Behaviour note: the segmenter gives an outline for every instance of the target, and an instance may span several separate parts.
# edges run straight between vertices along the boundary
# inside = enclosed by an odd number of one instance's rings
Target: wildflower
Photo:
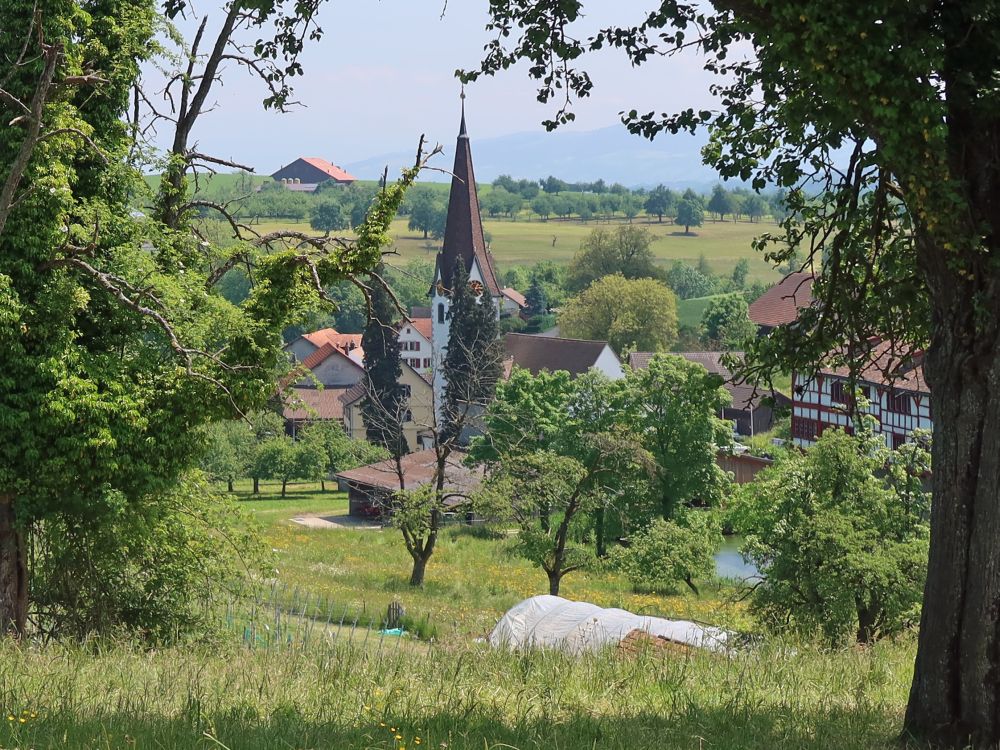
[[[9,722],[13,722],[15,719],[16,718],[12,715],[8,715],[7,719]]]
[[[396,740],[403,740],[402,735],[396,734],[395,737]]]
[[[27,722],[27,720],[25,717],[21,717],[19,720],[19,722],[23,724]]]
[[[386,727],[386,723],[384,722],[380,722],[380,726],[382,727]]]

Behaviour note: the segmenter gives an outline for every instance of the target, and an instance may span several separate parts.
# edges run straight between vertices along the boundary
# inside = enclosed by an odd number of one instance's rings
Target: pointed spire
[[[459,136],[457,140],[443,246],[438,258],[440,280],[446,288],[450,288],[457,259],[461,257],[467,269],[472,269],[474,259],[483,277],[484,285],[494,297],[500,295],[492,260],[486,247],[473,167],[471,149],[465,121],[463,87],[462,96],[462,112]]]

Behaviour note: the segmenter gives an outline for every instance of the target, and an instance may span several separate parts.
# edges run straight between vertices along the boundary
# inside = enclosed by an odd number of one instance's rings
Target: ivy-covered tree
[[[362,338],[362,348],[364,352],[364,374],[365,394],[361,403],[361,412],[369,442],[386,448],[392,455],[398,457],[410,451],[403,430],[408,400],[400,380],[402,369],[397,326],[398,311],[389,292],[379,280],[384,278],[384,268],[380,266],[370,294],[371,313]]]

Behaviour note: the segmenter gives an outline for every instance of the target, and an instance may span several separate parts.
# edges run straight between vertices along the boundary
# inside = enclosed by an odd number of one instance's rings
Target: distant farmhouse
[[[813,303],[812,289],[814,275],[807,272],[796,272],[788,275],[750,304],[748,313],[752,322],[757,325],[759,334],[766,335],[779,326],[792,323],[798,318],[798,310],[811,307]]]
[[[270,176],[276,181],[283,183],[290,190],[305,192],[314,192],[320,184],[332,181],[339,185],[351,185],[358,179],[339,167],[319,157],[300,157],[288,165],[282,167]]]

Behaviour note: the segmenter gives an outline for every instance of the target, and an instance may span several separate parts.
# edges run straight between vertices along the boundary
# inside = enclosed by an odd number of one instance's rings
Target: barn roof
[[[586,372],[595,365],[601,354],[608,345],[606,341],[596,341],[550,337],[541,337],[528,334],[507,333],[504,340],[506,352],[513,359],[513,364],[536,374],[544,369],[552,372],[563,370],[573,375],[578,375]]]
[[[343,404],[341,397],[349,389],[339,388],[293,388],[290,393],[283,394],[283,417],[287,420],[303,421],[316,420],[343,420]]]
[[[401,488],[395,460],[389,459],[366,466],[338,473],[337,478],[356,486],[393,491]],[[406,489],[411,489],[426,485],[436,479],[436,450],[429,449],[408,454],[399,459]],[[445,467],[445,486],[447,492],[466,495],[477,489],[481,482],[483,474],[482,469],[470,469],[463,464],[464,452],[455,451],[448,457]]]
[[[445,288],[451,289],[453,275],[458,258],[462,258],[467,270],[472,268],[474,258],[477,262],[483,276],[483,284],[492,296],[499,296],[500,290],[496,277],[492,258],[486,246],[474,173],[470,142],[467,131],[463,104],[460,132],[457,141],[443,246],[437,260],[440,279]]]
[[[332,164],[326,160],[318,157],[301,157],[303,161],[327,174],[329,177],[341,182],[353,182],[358,179],[340,167]]]
[[[815,276],[808,272],[796,272],[786,276],[777,284],[769,289],[749,305],[749,317],[756,325],[772,327],[794,322],[798,316],[798,310],[813,305],[812,288]]]
[[[910,356],[895,353],[891,342],[874,339],[868,343],[869,349],[865,352],[860,352],[855,355],[857,359],[864,359],[866,363],[858,376],[859,382],[871,384],[880,387],[888,387],[920,393],[930,393],[930,388],[923,373],[923,352],[919,351]],[[835,375],[846,378],[850,376],[849,368],[845,365],[837,364],[821,368],[819,373]]]

